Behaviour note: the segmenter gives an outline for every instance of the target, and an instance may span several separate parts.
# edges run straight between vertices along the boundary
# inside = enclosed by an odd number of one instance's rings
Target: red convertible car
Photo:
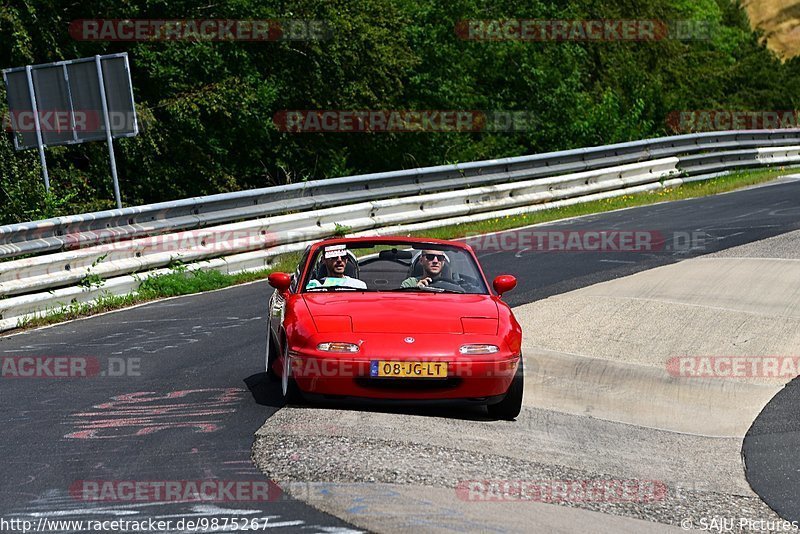
[[[382,237],[327,239],[307,247],[294,274],[272,272],[268,281],[275,289],[269,303],[270,313],[266,361],[267,375],[281,382],[286,403],[298,403],[304,398],[362,398],[405,401],[462,401],[486,405],[491,416],[511,420],[520,413],[523,391],[523,367],[521,353],[521,328],[501,295],[515,287],[516,279],[509,275],[496,276],[490,288],[470,246],[457,242],[417,238]]]

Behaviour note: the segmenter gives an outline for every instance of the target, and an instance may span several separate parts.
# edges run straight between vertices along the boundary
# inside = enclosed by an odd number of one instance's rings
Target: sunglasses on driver
[[[423,255],[428,262],[436,260],[440,262],[444,262],[446,258],[444,254],[431,254],[427,253]]]

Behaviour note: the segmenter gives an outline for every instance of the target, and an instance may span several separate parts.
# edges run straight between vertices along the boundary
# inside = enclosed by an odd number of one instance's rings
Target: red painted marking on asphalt
[[[73,414],[75,430],[63,436],[72,439],[106,439],[149,435],[162,430],[190,428],[199,433],[215,432],[223,428],[221,416],[234,412],[245,391],[238,388],[213,388],[175,391],[160,395],[153,392],[137,392],[115,396],[108,402],[93,406],[93,410],[80,412]]]

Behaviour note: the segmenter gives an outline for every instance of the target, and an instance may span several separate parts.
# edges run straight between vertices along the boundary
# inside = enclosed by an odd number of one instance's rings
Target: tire
[[[491,417],[502,420],[514,420],[519,414],[521,410],[524,387],[524,379],[523,360],[520,355],[520,361],[517,370],[509,388],[501,402],[495,404],[487,405],[488,412]]]
[[[283,373],[281,378],[282,388],[282,392],[285,404],[298,404],[302,402],[302,395],[295,381],[291,375],[291,368],[290,359],[288,353],[288,342],[285,341],[283,347],[284,360]]]
[[[272,382],[276,382],[280,381],[280,376],[274,371],[274,367],[273,365],[277,359],[277,349],[270,329],[268,325],[267,342],[267,349],[265,362],[266,368],[266,372],[268,379]]]

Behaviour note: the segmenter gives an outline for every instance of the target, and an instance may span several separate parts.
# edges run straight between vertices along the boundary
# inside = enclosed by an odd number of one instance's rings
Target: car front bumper
[[[445,362],[449,365],[447,378],[380,378],[371,376],[371,363],[374,358],[341,356],[322,356],[293,353],[291,357],[292,375],[301,391],[308,394],[381,399],[414,400],[428,400],[483,399],[494,401],[493,397],[500,397],[506,393],[515,374],[520,361],[520,355],[465,356],[454,358],[439,358],[427,361]],[[396,361],[420,361],[412,357]]]

